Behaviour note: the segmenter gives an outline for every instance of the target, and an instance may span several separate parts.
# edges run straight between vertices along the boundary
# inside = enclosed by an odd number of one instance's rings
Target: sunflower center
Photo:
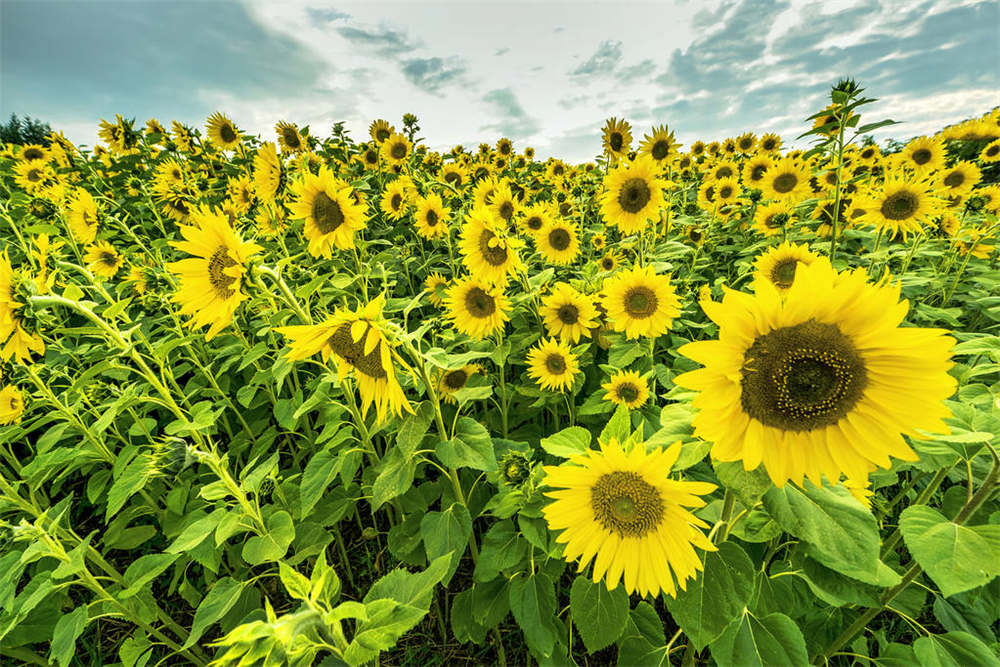
[[[601,265],[604,270],[609,270],[613,269],[615,264],[613,258],[606,257],[601,259]]]
[[[369,335],[379,335],[372,332],[372,327],[369,323],[364,333],[357,342],[352,335],[352,322],[346,322],[339,326],[327,341],[334,353],[346,361],[353,367],[363,374],[375,379],[383,379],[387,377],[387,371],[382,367],[381,345],[377,345],[368,354],[364,354],[365,342]]]
[[[690,240],[696,243],[701,241],[702,237],[700,230],[695,229],[691,229],[688,234]]]
[[[41,173],[39,169],[31,168],[27,173],[27,179],[32,182],[37,182],[41,180]]]
[[[731,168],[727,166],[723,166],[717,170],[715,175],[717,180],[732,177],[733,173]]]
[[[300,145],[300,140],[298,132],[293,128],[287,127],[282,130],[282,135],[286,144],[292,149],[297,149]]]
[[[770,139],[766,139],[761,143],[761,147],[766,151],[770,151],[775,148],[775,144],[774,140]]]
[[[556,315],[562,324],[571,325],[579,323],[579,311],[576,305],[572,304],[564,304],[558,308]]]
[[[618,387],[617,394],[618,398],[627,403],[631,403],[637,400],[639,396],[639,390],[633,383],[624,383]]]
[[[542,217],[534,215],[527,219],[526,224],[527,228],[536,231],[540,229],[543,225]]]
[[[664,140],[660,140],[655,142],[650,152],[652,157],[656,160],[662,160],[668,156],[670,149],[670,145],[668,141]]]
[[[884,217],[890,220],[903,220],[912,216],[919,209],[919,199],[916,194],[905,190],[902,190],[891,195],[885,199],[881,206],[881,212]]]
[[[564,167],[561,165],[556,165],[553,170],[553,174],[557,176],[562,176],[564,173]]]
[[[228,124],[224,124],[219,128],[220,136],[224,142],[229,143],[236,142],[237,136],[232,126]]]
[[[621,150],[624,143],[624,139],[623,135],[619,132],[612,132],[609,137],[609,145],[613,152],[617,152]]]
[[[766,172],[767,168],[765,165],[755,165],[751,171],[751,181],[757,181],[761,180]]]
[[[591,488],[591,506],[594,511],[595,517],[605,530],[612,531],[623,537],[642,537],[655,529],[661,524],[664,513],[664,504],[660,492],[635,472],[625,471],[615,471],[601,476]]]
[[[551,231],[548,236],[548,240],[551,247],[557,251],[564,251],[569,247],[571,240],[569,232],[566,229],[558,228]]]
[[[109,267],[113,267],[117,265],[117,254],[107,251],[101,252],[100,262]]]
[[[391,208],[395,211],[399,211],[401,207],[402,201],[403,199],[401,194],[397,192],[393,194],[390,200],[390,204]]]
[[[499,217],[505,220],[509,221],[512,216],[514,212],[514,204],[508,200],[501,203],[498,209]]]
[[[508,252],[506,246],[501,243],[492,244],[491,241],[497,237],[491,230],[484,230],[480,237],[479,246],[482,256],[488,264],[495,267],[502,266],[507,262],[508,256]]]
[[[427,211],[425,218],[428,227],[432,227],[436,226],[439,220],[438,214],[435,210],[431,209]]]
[[[622,209],[629,213],[637,213],[643,209],[651,199],[651,192],[649,186],[643,178],[631,178],[624,183],[618,195],[618,202]]]
[[[723,186],[719,191],[719,197],[723,199],[727,199],[732,196],[733,192],[733,188],[729,186]]]
[[[867,376],[863,359],[850,339],[835,325],[810,320],[797,325],[780,328],[757,338],[746,352],[742,372],[741,404],[747,414],[765,425],[787,431],[805,431],[832,425],[848,414],[860,398],[867,384]]]
[[[774,266],[771,272],[771,281],[778,287],[784,289],[788,289],[792,286],[797,268],[798,260],[791,258],[787,258],[777,262]]]
[[[944,185],[950,188],[955,188],[963,184],[965,177],[961,171],[955,170],[948,174],[943,181]]]
[[[228,248],[224,246],[219,246],[209,259],[208,266],[209,281],[219,296],[223,299],[228,299],[236,292],[230,287],[236,282],[236,278],[226,273],[226,269],[236,265],[237,263],[229,254]]]
[[[450,171],[445,173],[444,178],[445,182],[449,184],[454,184],[460,182],[461,178],[460,174],[455,171]]]
[[[467,372],[463,369],[459,369],[445,373],[444,380],[445,386],[452,390],[458,390],[465,386],[468,378]]]
[[[333,232],[341,226],[346,220],[340,205],[337,201],[333,200],[324,192],[318,192],[315,197],[312,206],[312,215],[318,228],[324,235]]]
[[[389,138],[390,134],[389,129],[381,128],[376,131],[376,140],[380,143],[384,142],[385,140]]]
[[[1000,152],[1000,145],[994,145],[987,147],[985,153],[988,157],[992,157],[997,156]]]
[[[545,366],[548,372],[553,375],[561,375],[565,373],[567,369],[567,365],[566,360],[562,354],[558,353],[552,353],[545,358]]]
[[[739,148],[744,151],[748,150],[753,146],[753,141],[748,138],[744,138],[739,141]]]
[[[367,164],[372,165],[376,164],[378,160],[378,156],[376,152],[371,150],[365,152],[365,160]]]
[[[407,148],[405,144],[401,143],[396,143],[391,146],[390,153],[393,159],[400,160],[406,157],[407,152]]]
[[[465,307],[468,314],[475,318],[485,318],[491,316],[496,310],[496,305],[493,297],[481,288],[477,287],[473,287],[467,293],[465,297]]]
[[[921,165],[928,163],[932,159],[932,154],[930,150],[922,148],[915,151],[912,155],[912,159],[916,164]]]
[[[797,175],[789,173],[783,173],[776,177],[773,183],[773,187],[775,191],[781,194],[787,193],[793,190],[798,183]]]
[[[637,319],[641,319],[648,318],[656,312],[658,304],[658,300],[654,291],[645,286],[637,286],[629,289],[624,296],[624,305],[626,313],[632,318]]]

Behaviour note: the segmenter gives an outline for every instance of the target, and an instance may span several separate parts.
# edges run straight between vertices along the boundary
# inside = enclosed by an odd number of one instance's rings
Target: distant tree
[[[40,120],[26,117],[22,120],[16,114],[12,114],[8,122],[0,126],[0,142],[22,145],[29,144],[39,144],[48,146],[50,142],[47,137],[52,131],[49,124]]]

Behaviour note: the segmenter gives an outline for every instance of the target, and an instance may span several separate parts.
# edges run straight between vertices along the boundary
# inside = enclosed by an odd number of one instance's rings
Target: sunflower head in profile
[[[550,529],[561,532],[555,540],[566,545],[563,557],[570,562],[578,561],[581,572],[593,561],[592,580],[596,583],[604,579],[607,588],[613,591],[624,577],[625,592],[656,596],[661,592],[674,597],[678,586],[685,591],[687,581],[697,576],[703,565],[693,547],[709,552],[717,549],[701,531],[709,526],[691,512],[707,504],[699,497],[715,491],[716,486],[710,483],[673,480],[668,475],[680,454],[681,442],[675,443],[666,450],[655,448],[648,451],[644,443],[635,443],[629,450],[614,439],[599,442],[599,450],[588,450],[561,465],[544,467],[544,484],[551,488],[545,495],[554,500],[542,510]]]
[[[398,166],[405,165],[409,159],[412,153],[412,144],[407,137],[401,134],[394,133],[382,143],[379,153],[383,161],[390,166]]]
[[[28,332],[23,326],[23,321],[19,313],[25,304],[17,299],[27,281],[27,276],[20,272],[15,272],[10,260],[6,246],[0,253],[0,360],[9,361],[12,357],[25,364],[31,363],[31,353],[44,354],[46,345],[39,335]]]
[[[981,171],[977,165],[968,161],[962,161],[951,167],[945,168],[936,175],[936,183],[943,196],[951,197],[968,195],[979,182],[981,177]]]
[[[410,204],[405,183],[398,178],[387,185],[380,200],[380,207],[383,212],[390,220],[397,221],[402,219],[409,211]]]
[[[431,239],[446,236],[449,232],[448,220],[451,212],[450,208],[444,206],[442,198],[437,193],[430,193],[425,197],[421,197],[417,203],[414,222],[417,233],[424,238]]]
[[[952,212],[947,212],[938,219],[935,229],[937,236],[945,238],[951,238],[955,237],[961,227],[961,223],[957,215]]]
[[[337,178],[325,164],[316,175],[306,172],[301,179],[293,182],[292,191],[295,199],[289,206],[293,219],[305,219],[304,233],[308,242],[308,250],[312,256],[330,258],[334,247],[347,250],[354,246],[354,234],[367,227],[367,209],[355,199],[351,186]]]
[[[668,276],[656,275],[650,266],[626,270],[605,279],[602,289],[602,304],[615,331],[625,332],[627,338],[632,339],[642,336],[655,337],[667,332],[674,318],[680,314],[679,300]]]
[[[945,158],[945,150],[944,143],[941,139],[934,137],[919,137],[909,142],[901,152],[903,166],[918,176],[924,176],[944,168]]]
[[[580,247],[577,229],[574,225],[562,219],[553,219],[534,236],[536,248],[546,262],[558,265],[567,265],[573,262],[579,253]]]
[[[458,245],[465,259],[465,263],[472,275],[485,282],[502,286],[507,284],[510,275],[522,268],[523,264],[518,252],[524,241],[508,235],[504,226],[496,219],[488,208],[478,207],[470,212],[462,229],[462,234]]]
[[[775,236],[780,235],[791,225],[794,208],[785,202],[773,202],[768,204],[758,206],[754,214],[754,222],[753,229],[765,236]]]
[[[609,273],[617,270],[621,264],[622,259],[620,254],[615,249],[611,248],[606,251],[604,255],[597,260],[597,264],[600,270],[600,271]]]
[[[278,154],[276,145],[271,142],[263,142],[255,155],[253,161],[253,190],[258,199],[265,204],[274,204],[279,194],[285,186],[286,178],[282,162]]]
[[[443,397],[446,402],[457,403],[454,394],[467,386],[469,379],[483,370],[476,364],[469,364],[460,368],[442,371],[438,383],[438,392]]]
[[[549,390],[564,391],[572,387],[575,376],[580,373],[579,361],[570,348],[569,343],[552,338],[541,341],[527,353],[528,375],[535,380],[543,390]]]
[[[168,270],[180,278],[180,285],[172,300],[179,304],[181,315],[191,316],[186,325],[195,328],[211,325],[205,339],[210,340],[231,322],[236,309],[246,297],[241,290],[245,266],[250,257],[261,251],[261,247],[251,242],[245,242],[231,226],[225,216],[200,206],[190,216],[192,224],[178,227],[184,240],[170,243],[174,248],[193,256],[167,265]]]
[[[424,282],[424,287],[428,294],[428,299],[433,306],[441,306],[447,294],[447,289],[449,285],[449,280],[437,271],[428,275]]]
[[[282,120],[275,125],[275,131],[277,135],[279,144],[283,152],[290,153],[296,153],[301,152],[307,149],[304,139],[296,125],[292,123]]]
[[[87,264],[87,268],[95,275],[101,278],[113,278],[125,261],[118,251],[107,241],[101,240],[87,247],[84,256],[84,260]]]
[[[660,211],[664,202],[662,181],[658,178],[659,168],[656,162],[649,157],[641,156],[631,163],[621,165],[611,170],[604,179],[605,192],[601,197],[601,211],[607,224],[618,227],[623,235],[633,234],[642,230],[650,220],[658,220]]]
[[[765,174],[760,184],[764,199],[795,202],[807,198],[810,193],[809,179],[810,175],[802,165],[793,158],[786,157],[776,162]]]
[[[839,104],[833,103],[824,108],[814,119],[813,124],[813,130],[818,130],[820,134],[827,136],[833,136],[838,133],[841,119],[846,123],[854,116],[853,112],[848,112],[844,118],[844,112]]]
[[[76,188],[70,200],[67,215],[67,223],[72,234],[80,241],[86,244],[92,243],[96,237],[99,225],[99,215],[96,201],[89,191],[83,188]]]
[[[565,342],[577,343],[582,336],[589,335],[589,331],[599,324],[597,309],[591,297],[580,293],[567,283],[561,282],[553,286],[552,292],[543,298],[540,313],[549,334]]]
[[[898,172],[886,177],[885,181],[867,196],[859,201],[859,205],[866,212],[860,221],[871,224],[893,237],[901,235],[905,238],[910,233],[918,233],[922,231],[922,225],[941,212],[945,202],[938,197],[930,183]]]
[[[19,421],[25,409],[25,404],[23,395],[15,386],[3,386],[0,390],[0,425],[8,425]]]
[[[913,462],[917,457],[901,435],[919,436],[918,431],[949,432],[943,420],[951,414],[942,401],[954,392],[957,382],[948,372],[953,341],[944,330],[901,326],[909,304],[900,298],[899,284],[869,283],[864,268],[837,274],[824,256],[798,268],[793,285],[782,298],[770,281],[755,281],[755,295],[728,291],[722,302],[706,301],[701,306],[719,328],[719,339],[686,344],[678,352],[705,366],[674,378],[677,385],[700,392],[693,401],[695,434],[713,443],[712,457],[721,461],[741,460],[748,471],[762,464],[774,483],[780,486],[789,481],[801,485],[805,476],[818,486],[824,477],[833,484],[843,475],[851,479],[865,479],[872,466],[889,468],[890,456]]]
[[[389,413],[399,417],[404,410],[412,413],[412,409],[397,379],[394,360],[403,363],[392,347],[382,314],[385,299],[384,295],[380,295],[365,306],[354,310],[340,309],[320,324],[282,327],[275,330],[288,339],[290,348],[286,358],[290,361],[298,361],[319,353],[325,362],[334,359],[339,381],[343,382],[349,376],[355,379],[361,400],[361,412],[364,417],[372,405],[376,407],[377,423],[383,423]]]
[[[640,154],[648,156],[660,164],[670,164],[678,155],[678,149],[680,144],[676,141],[674,132],[670,131],[666,125],[661,125],[652,128],[652,133],[644,136],[644,140],[640,146]]]
[[[466,277],[459,280],[448,289],[446,298],[447,316],[459,332],[480,340],[497,331],[502,331],[505,322],[509,320],[509,301],[499,288],[473,277]]]
[[[214,112],[207,120],[206,130],[209,138],[215,145],[223,149],[230,149],[235,147],[240,144],[241,134],[231,119],[220,112]]]
[[[765,282],[771,285],[781,295],[786,294],[795,281],[797,273],[803,266],[808,266],[818,259],[818,255],[810,251],[806,245],[793,244],[786,241],[761,254],[754,262],[754,284]]]
[[[602,131],[604,152],[612,162],[617,162],[628,154],[631,149],[632,138],[631,129],[631,125],[623,119],[619,119],[612,117],[606,121]]]
[[[604,399],[616,405],[622,405],[631,410],[645,405],[649,398],[650,392],[647,381],[635,371],[621,371],[614,374],[607,383],[601,384],[606,393]]]
[[[383,119],[378,119],[373,121],[369,126],[369,135],[374,142],[381,144],[390,138],[395,132],[394,126],[390,125],[389,122]]]
[[[738,153],[748,154],[752,152],[756,146],[758,140],[753,132],[745,132],[737,137],[735,140],[735,146]]]

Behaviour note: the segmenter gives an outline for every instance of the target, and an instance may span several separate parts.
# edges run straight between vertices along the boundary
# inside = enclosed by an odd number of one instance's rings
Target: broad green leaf
[[[494,471],[498,468],[491,436],[484,426],[475,420],[468,417],[460,417],[455,430],[455,437],[449,440],[439,442],[436,449],[436,453],[440,461],[450,468],[457,468],[466,467],[483,471]]]
[[[631,418],[629,409],[623,405],[619,405],[611,418],[600,434],[600,441],[605,442],[613,438],[623,443],[627,440],[631,433]]]
[[[300,600],[308,600],[310,595],[311,587],[311,583],[309,579],[283,561],[279,561],[279,576],[285,589],[291,597]]]
[[[1000,525],[986,525],[970,527],[956,524],[937,511],[927,506],[913,506],[907,508],[901,513],[899,527],[907,547],[917,562],[927,573],[946,597],[984,585],[1000,573]]]
[[[76,642],[86,626],[88,618],[87,605],[80,605],[67,614],[58,619],[53,631],[49,654],[51,658],[59,663],[60,667],[66,667],[71,661],[76,652]]]
[[[641,601],[630,614],[625,627],[624,633],[619,643],[618,665],[622,667],[631,667],[637,665],[653,667],[669,667],[670,662],[663,629],[663,622],[656,610],[647,602]]]
[[[428,558],[432,560],[451,553],[450,565],[442,582],[447,585],[458,566],[460,560],[465,551],[472,528],[472,522],[467,508],[459,503],[455,503],[443,512],[429,512],[422,517],[420,527],[423,540]]]
[[[189,524],[171,544],[166,550],[167,553],[180,553],[192,550],[196,547],[214,531],[227,512],[222,508],[218,508],[211,513]]]
[[[487,628],[476,621],[472,612],[474,599],[474,590],[470,589],[457,594],[452,600],[450,616],[452,631],[456,640],[463,643],[470,642],[481,645],[485,639]]]
[[[108,491],[108,502],[105,517],[106,523],[122,508],[129,498],[143,488],[150,478],[151,463],[147,456],[141,455],[134,458],[114,481]]]
[[[913,650],[920,667],[968,667],[974,665],[978,667],[1000,667],[1000,660],[989,647],[969,633],[957,631],[939,635],[932,635],[918,639],[913,643]]]
[[[413,484],[416,468],[416,462],[414,457],[405,453],[401,446],[391,448],[381,462],[379,472],[372,486],[372,509],[376,510],[390,500],[406,493]]]
[[[157,577],[164,571],[178,558],[179,554],[175,553],[162,553],[142,556],[130,564],[124,574],[124,582],[127,587],[118,594],[119,599],[124,599],[135,595],[141,591],[145,585]]]
[[[186,648],[193,646],[208,628],[224,616],[238,600],[244,589],[245,582],[237,581],[229,577],[223,577],[217,581],[196,609],[189,636],[183,647]]]
[[[552,654],[556,640],[556,631],[552,620],[555,616],[556,608],[556,599],[553,581],[546,574],[540,572],[530,575],[520,575],[509,581],[508,596],[511,611],[523,632],[526,643],[531,650],[541,656],[546,657]]]
[[[515,567],[522,561],[527,554],[529,545],[510,520],[504,520],[492,525],[483,537],[480,555],[474,571],[474,579],[478,582],[485,582],[494,579],[499,572]]]
[[[295,536],[295,529],[291,515],[286,511],[282,510],[273,513],[269,518],[265,520],[266,531],[265,535],[252,537],[243,545],[242,556],[248,564],[257,565],[282,559]]]
[[[741,461],[725,462],[712,460],[712,465],[721,484],[725,487],[732,490],[743,505],[747,507],[754,507],[773,485],[764,467],[760,466],[754,470],[749,471],[745,470]]]
[[[588,651],[592,653],[602,649],[618,640],[622,634],[629,616],[629,597],[621,584],[613,591],[609,591],[604,582],[595,583],[585,576],[577,576],[573,583],[570,593],[570,600],[573,621]]]
[[[771,665],[807,665],[809,661],[804,638],[800,628],[787,616],[780,613],[774,613],[759,617],[747,612],[739,619],[733,622],[719,638],[711,644],[711,654],[721,667],[736,666],[745,667],[765,667]]]
[[[562,430],[548,437],[541,439],[540,445],[549,454],[562,458],[569,458],[585,452],[589,448],[591,441],[591,434],[589,430],[578,426],[573,426]]]
[[[473,594],[472,613],[477,623],[489,628],[497,626],[510,612],[508,588],[508,580],[504,577],[498,577],[492,581],[483,583],[477,582],[473,587]]]

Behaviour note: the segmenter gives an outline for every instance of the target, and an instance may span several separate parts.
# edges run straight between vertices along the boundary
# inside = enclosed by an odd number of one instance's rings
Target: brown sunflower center
[[[36,168],[31,168],[33,169],[28,170],[26,176],[29,181],[33,182],[37,182],[43,179],[40,170]]]
[[[795,258],[786,258],[777,262],[772,269],[770,277],[772,282],[778,287],[782,289],[789,289],[793,284],[798,262]]]
[[[373,150],[367,150],[364,155],[365,162],[370,165],[375,165],[378,161],[378,154]]]
[[[734,174],[730,166],[723,166],[718,169],[715,174],[716,179],[719,180],[730,177]]]
[[[745,151],[750,149],[753,145],[753,140],[749,138],[741,138],[738,143],[740,150]]]
[[[346,361],[353,367],[363,374],[375,379],[383,379],[387,377],[387,370],[382,366],[381,344],[377,345],[368,354],[364,353],[366,338],[370,335],[377,335],[370,324],[366,325],[365,333],[356,342],[351,333],[353,322],[346,322],[339,326],[327,341],[334,353]]]
[[[719,193],[719,197],[723,199],[727,199],[731,197],[733,193],[733,188],[727,185],[720,188]]]
[[[591,488],[591,505],[596,519],[605,530],[616,533],[621,537],[641,537],[656,529],[662,522],[664,514],[664,504],[660,491],[644,480],[638,473],[629,471],[616,471],[602,475]]]
[[[1000,154],[1000,145],[992,145],[987,147],[985,152],[986,156],[990,157],[994,157]]]
[[[528,229],[535,231],[539,230],[543,225],[543,221],[541,217],[537,215],[534,215],[529,217],[525,223]]]
[[[670,143],[666,140],[659,140],[653,144],[650,153],[653,158],[658,161],[662,160],[668,156],[670,151]]]
[[[433,227],[437,225],[439,221],[439,217],[436,211],[430,208],[426,213],[425,218],[426,223],[428,227]]]
[[[797,186],[799,178],[795,174],[786,172],[779,175],[774,179],[773,186],[774,190],[780,194],[784,194],[792,191]]]
[[[914,193],[906,190],[902,190],[888,196],[883,202],[880,209],[882,215],[887,219],[896,221],[900,220],[904,220],[914,215],[919,208],[920,202],[918,196]]]
[[[514,211],[514,204],[509,200],[504,200],[498,208],[498,213],[499,217],[505,220],[509,221],[513,215]]]
[[[636,319],[644,319],[649,317],[656,312],[658,304],[658,300],[654,291],[648,287],[640,285],[631,288],[626,291],[623,301],[625,310],[629,317]]]
[[[567,369],[567,365],[565,357],[560,353],[552,353],[547,356],[545,360],[545,365],[548,372],[554,375],[561,375],[565,373]]]
[[[219,246],[209,258],[208,267],[209,281],[219,296],[223,299],[228,299],[236,292],[230,287],[236,282],[236,278],[226,273],[226,269],[236,265],[238,263],[229,255],[229,249],[225,246]]]
[[[318,228],[322,234],[332,233],[342,225],[345,221],[345,217],[339,202],[332,199],[324,192],[318,192],[315,197],[312,206],[312,215]]]
[[[406,157],[407,153],[407,148],[405,144],[401,142],[398,142],[393,144],[390,148],[390,154],[393,159],[400,160]]]
[[[914,162],[919,165],[923,165],[929,162],[932,158],[932,154],[930,150],[925,148],[921,148],[913,152],[911,157]]]
[[[692,229],[688,231],[688,236],[690,240],[696,243],[700,242],[702,239],[702,234],[700,230],[696,229]]]
[[[579,322],[579,311],[577,306],[573,304],[564,304],[558,308],[556,314],[561,323],[568,325],[572,325]]]
[[[621,400],[627,403],[632,403],[636,401],[640,394],[639,388],[630,382],[627,382],[620,385],[617,389],[617,397]]]
[[[42,150],[37,148],[32,147],[25,149],[22,153],[22,159],[26,160],[30,160],[41,159],[45,156]]]
[[[401,208],[403,198],[401,194],[397,192],[392,194],[390,201],[390,205],[393,211],[397,211],[398,212]]]
[[[560,228],[555,228],[548,235],[548,240],[551,247],[557,251],[565,251],[569,246],[571,242],[571,238],[569,233],[566,229]]]
[[[766,165],[755,165],[751,171],[751,181],[760,181],[766,173],[767,169]]]
[[[609,136],[609,145],[612,151],[617,152],[621,151],[624,143],[624,137],[621,132],[614,131]]]
[[[631,178],[622,185],[618,197],[618,202],[621,208],[627,212],[634,214],[639,212],[647,205],[651,198],[651,191],[649,186],[645,180],[641,178]]]
[[[608,257],[604,257],[601,261],[601,265],[602,269],[606,270],[610,270],[614,268],[615,262],[613,258]]]
[[[300,138],[297,130],[291,127],[286,127],[282,129],[282,135],[287,146],[292,149],[297,149],[300,145]]]
[[[390,135],[389,129],[385,128],[380,128],[376,130],[375,138],[377,142],[381,143],[388,139]]]
[[[237,135],[233,127],[227,123],[222,125],[219,130],[220,136],[225,143],[231,143],[237,140]]]
[[[468,374],[463,368],[446,373],[444,377],[444,382],[445,386],[452,390],[457,390],[464,387],[468,379]]]
[[[480,319],[490,317],[496,310],[496,304],[494,298],[480,287],[473,287],[466,294],[464,303],[467,314],[474,318]]]
[[[490,265],[495,267],[504,265],[508,259],[508,252],[504,243],[490,243],[497,237],[491,230],[483,230],[479,240],[479,248],[484,259]]]
[[[105,265],[105,266],[112,267],[116,266],[118,261],[118,257],[115,253],[108,251],[103,251],[100,256],[99,261]]]
[[[769,138],[765,139],[761,142],[761,147],[766,151],[771,151],[775,149],[776,145],[775,141]]]
[[[444,178],[445,182],[449,184],[454,185],[461,182],[461,175],[456,171],[449,171],[445,173]]]
[[[797,325],[780,328],[757,338],[746,352],[742,372],[741,405],[747,414],[765,425],[787,431],[805,431],[832,425],[848,414],[861,397],[868,381],[863,359],[850,339],[835,325],[810,320]]]
[[[945,177],[943,181],[944,185],[950,188],[955,188],[961,186],[965,180],[965,176],[963,172],[959,170],[954,170]]]

